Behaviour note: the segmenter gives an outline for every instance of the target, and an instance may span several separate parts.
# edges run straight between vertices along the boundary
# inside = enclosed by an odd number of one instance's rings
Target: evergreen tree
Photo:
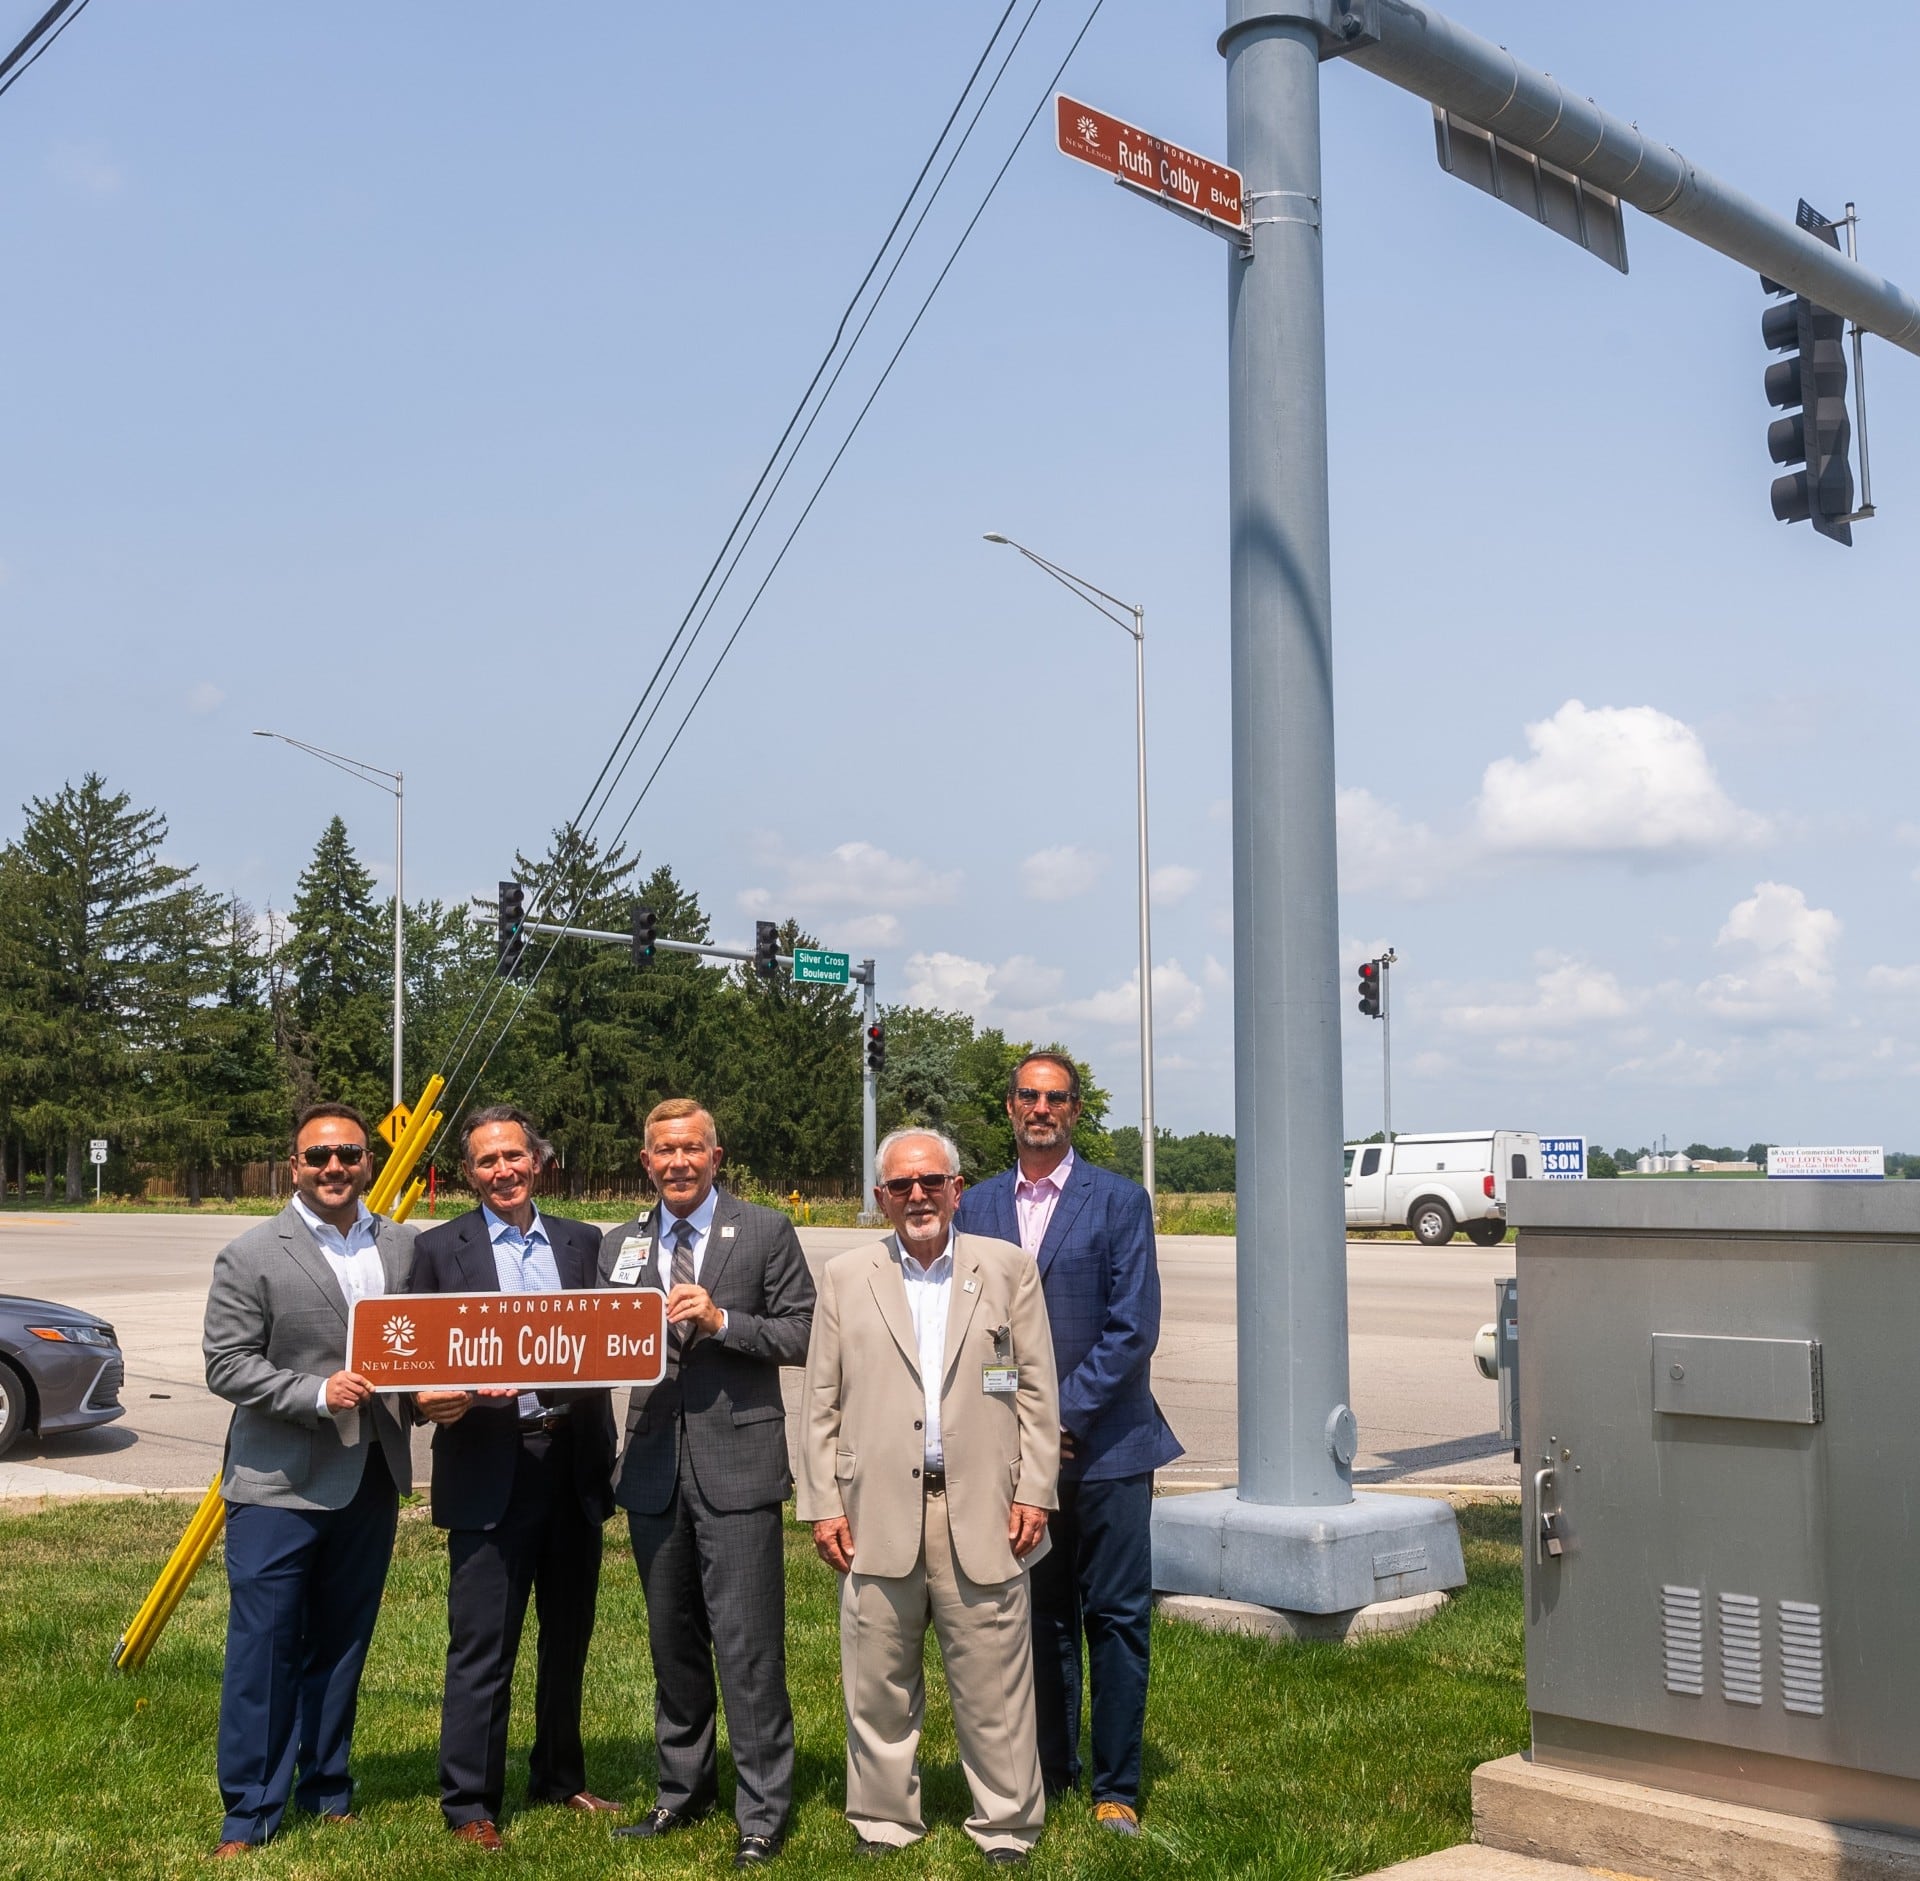
[[[381,947],[381,919],[372,900],[373,880],[355,856],[343,821],[337,815],[328,824],[299,880],[282,956],[286,972],[287,1011],[283,1037],[295,1109],[315,1101],[345,1101],[373,1116],[385,1115],[391,1093],[391,926],[387,920],[388,946]]]

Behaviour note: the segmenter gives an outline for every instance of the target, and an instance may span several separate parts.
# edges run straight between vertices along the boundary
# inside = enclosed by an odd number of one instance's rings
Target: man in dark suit
[[[1151,1199],[1138,1185],[1075,1157],[1071,1137],[1080,1115],[1080,1073],[1068,1057],[1045,1051],[1028,1056],[1010,1074],[1006,1103],[1018,1150],[1017,1166],[964,1193],[956,1229],[1016,1242],[1037,1261],[1055,1348],[1062,1429],[1059,1510],[1052,1523],[1054,1547],[1032,1574],[1033,1633],[1040,1758],[1050,1794],[1078,1786],[1083,1632],[1091,1691],[1092,1797],[1096,1822],[1120,1834],[1137,1835],[1142,1745],[1148,1684],[1152,1585],[1149,1543],[1153,1471],[1182,1453],[1151,1395],[1150,1364],[1160,1331],[1160,1294]]]
[[[395,1535],[398,1493],[411,1488],[411,1458],[399,1399],[377,1397],[365,1377],[344,1368],[351,1301],[407,1290],[415,1230],[372,1217],[361,1199],[374,1173],[365,1120],[349,1105],[319,1103],[299,1115],[292,1146],[293,1200],[277,1217],[249,1228],[217,1256],[206,1307],[203,1345],[208,1388],[235,1405],[221,1470],[230,1607],[218,1729],[218,1772],[225,1812],[217,1856],[234,1857],[274,1836],[291,1795],[317,1816],[345,1821],[353,1804],[348,1762],[360,1677],[376,1621]]]
[[[583,1676],[594,1619],[614,1448],[611,1394],[606,1390],[521,1392],[493,1389],[418,1393],[419,1412],[435,1424],[431,1517],[449,1533],[448,1648],[440,1748],[442,1814],[456,1837],[484,1849],[499,1850],[512,1680],[529,1595],[538,1620],[536,1696],[527,1801],[599,1813],[619,1808],[587,1790],[581,1729]],[[420,1292],[531,1292],[594,1287],[599,1230],[539,1212],[532,1188],[552,1152],[525,1111],[496,1105],[470,1114],[462,1126],[463,1162],[481,1207],[419,1235],[413,1285]]]
[[[784,1214],[742,1202],[714,1186],[723,1154],[711,1115],[692,1099],[670,1099],[654,1107],[643,1128],[643,1163],[662,1201],[651,1212],[606,1234],[600,1257],[601,1284],[654,1286],[667,1291],[667,1375],[657,1387],[632,1392],[614,1498],[625,1509],[646,1604],[656,1691],[656,1806],[618,1835],[651,1838],[676,1832],[711,1811],[717,1800],[715,1662],[736,1772],[737,1869],[772,1861],[784,1840],[792,1795],[795,1743],[785,1664],[782,1505],[792,1486],[778,1368],[804,1363],[816,1295],[797,1236]]]

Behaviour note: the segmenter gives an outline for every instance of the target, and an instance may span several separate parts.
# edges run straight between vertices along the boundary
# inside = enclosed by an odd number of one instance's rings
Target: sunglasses
[[[917,1184],[930,1199],[939,1197],[951,1182],[957,1182],[959,1178],[944,1172],[933,1173],[888,1179],[879,1184],[895,1200],[906,1200]]]
[[[318,1171],[326,1168],[331,1160],[337,1157],[344,1168],[351,1169],[357,1168],[368,1152],[364,1144],[342,1143],[310,1145],[301,1151],[301,1158],[307,1167]]]
[[[1029,1087],[1018,1087],[1013,1094],[1017,1102],[1025,1107],[1035,1107],[1045,1104],[1055,1107],[1066,1107],[1076,1101],[1069,1091],[1040,1090]]]

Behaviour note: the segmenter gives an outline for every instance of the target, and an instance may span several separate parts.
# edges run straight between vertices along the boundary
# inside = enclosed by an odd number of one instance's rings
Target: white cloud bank
[[[736,897],[741,910],[758,918],[798,918],[810,924],[824,917],[832,922],[832,933],[822,935],[828,945],[887,946],[900,944],[905,936],[899,913],[956,900],[962,878],[959,870],[939,870],[918,859],[896,857],[873,843],[857,840],[843,843],[823,855],[762,855],[774,862],[779,878],[778,887],[756,886],[745,889]]]
[[[905,1003],[966,1012],[980,1022],[1034,1035],[1062,1036],[1075,1027],[1136,1028],[1139,1009],[1137,970],[1120,983],[1082,997],[1060,999],[1065,974],[1026,955],[1016,955],[997,965],[945,951],[914,953],[906,963]],[[1206,1010],[1205,990],[1175,958],[1153,966],[1154,1025],[1156,1036],[1191,1029]]]
[[[1076,898],[1085,893],[1095,884],[1104,866],[1104,857],[1070,843],[1041,849],[1026,857],[1019,866],[1023,891],[1029,899],[1046,902],[1060,902]]]

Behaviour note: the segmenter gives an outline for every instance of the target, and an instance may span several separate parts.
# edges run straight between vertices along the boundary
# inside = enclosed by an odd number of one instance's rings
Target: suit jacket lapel
[[[331,1265],[321,1251],[305,1221],[290,1202],[283,1214],[280,1233],[295,1262],[320,1291],[338,1314],[344,1326],[348,1318],[347,1301]]]
[[[492,1244],[483,1213],[476,1209],[461,1219],[462,1242],[456,1255],[456,1263],[465,1292],[499,1292],[498,1271],[493,1258]]]
[[[395,1224],[377,1218],[376,1223],[376,1244],[381,1256],[387,1292],[403,1292],[408,1276],[407,1271],[410,1243],[394,1232]]]
[[[991,1206],[993,1217],[991,1232],[998,1238],[1020,1244],[1020,1235],[1015,1196],[1019,1175],[1017,1163],[1014,1169],[1008,1173],[1003,1183],[993,1191]]]
[[[1065,1188],[1057,1200],[1037,1258],[1038,1271],[1043,1279],[1066,1241],[1073,1222],[1085,1204],[1094,1185],[1090,1165],[1076,1155],[1073,1172]],[[1012,1238],[1018,1242],[1017,1231]]]
[[[951,1385],[956,1362],[982,1296],[978,1278],[980,1263],[967,1244],[969,1237],[956,1236],[954,1242],[953,1276],[950,1287],[943,1356],[942,1393]]]
[[[870,1285],[887,1329],[918,1378],[920,1374],[918,1343],[897,1257],[895,1238],[890,1236],[876,1251],[870,1271]]]
[[[724,1192],[716,1191],[716,1205],[709,1227],[707,1244],[702,1260],[699,1284],[712,1296],[719,1276],[736,1245],[737,1235],[722,1235],[722,1225],[736,1229],[742,1213],[741,1206],[736,1199]]]

